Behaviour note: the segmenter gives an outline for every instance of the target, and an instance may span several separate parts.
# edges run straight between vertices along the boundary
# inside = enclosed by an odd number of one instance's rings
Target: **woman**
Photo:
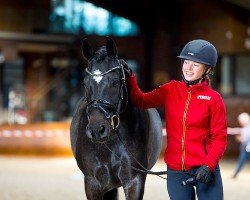
[[[244,112],[238,115],[238,121],[240,125],[242,128],[237,127],[235,128],[229,128],[227,129],[227,133],[231,135],[236,135],[237,140],[241,143],[240,154],[237,162],[237,166],[233,176],[235,179],[245,164],[246,162],[250,157],[250,116],[248,113]]]
[[[182,81],[171,81],[148,93],[143,93],[139,88],[136,81],[135,75],[127,65],[123,61],[128,78],[132,103],[137,107],[143,109],[155,107],[164,107],[165,111],[167,142],[164,158],[168,168],[167,181],[167,188],[171,200],[189,200],[194,199],[194,187],[196,187],[197,196],[199,200],[223,200],[223,187],[219,168],[218,164],[226,148],[227,139],[226,111],[221,95],[209,87],[209,82],[208,75],[212,73],[217,61],[217,52],[215,47],[207,41],[203,40],[194,40],[186,44],[178,58],[182,59]]]

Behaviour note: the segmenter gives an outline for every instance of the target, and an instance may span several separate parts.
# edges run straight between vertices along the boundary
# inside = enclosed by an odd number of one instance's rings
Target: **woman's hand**
[[[208,166],[202,165],[203,166],[199,167],[197,171],[195,176],[195,180],[201,182],[205,184],[212,183],[210,182],[214,181],[214,176],[213,178],[212,173]]]
[[[126,78],[128,78],[132,75],[133,71],[132,70],[122,58],[120,61],[124,71]]]

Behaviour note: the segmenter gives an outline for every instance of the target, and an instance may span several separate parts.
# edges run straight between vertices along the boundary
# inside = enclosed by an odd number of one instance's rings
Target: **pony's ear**
[[[114,42],[111,38],[107,36],[106,38],[107,38],[106,48],[108,56],[109,55],[115,57],[117,57],[117,50],[116,46]]]
[[[92,59],[94,55],[94,52],[92,48],[89,44],[87,40],[87,38],[85,38],[82,43],[82,53],[85,59],[88,60],[88,61]]]

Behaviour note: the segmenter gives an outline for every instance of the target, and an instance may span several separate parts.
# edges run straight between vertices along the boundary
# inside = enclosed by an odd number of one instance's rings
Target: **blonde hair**
[[[248,113],[244,112],[238,115],[238,121],[243,124],[249,124],[250,122],[250,115]]]
[[[211,76],[215,73],[213,71],[213,67],[206,65],[205,66],[205,70],[209,70],[210,68],[210,71],[206,73],[206,76],[205,74],[204,79],[208,81],[208,84],[211,88],[211,81],[212,83]]]

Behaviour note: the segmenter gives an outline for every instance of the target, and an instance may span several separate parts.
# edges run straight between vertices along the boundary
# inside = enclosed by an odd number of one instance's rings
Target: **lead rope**
[[[135,167],[131,166],[132,169],[135,169],[133,170],[148,174],[153,175],[155,175],[161,178],[166,180],[167,178],[160,175],[164,175],[167,174],[167,171],[163,171],[155,172],[147,169],[141,164],[140,163],[133,155],[128,149],[124,143],[122,141],[119,135],[120,134],[117,134],[117,131],[115,131],[118,137],[120,141],[124,147],[129,153],[130,155],[134,160],[142,169],[139,169]],[[109,148],[106,144],[107,143],[103,143],[108,150],[112,153],[119,159],[120,159],[122,163],[123,163],[129,166],[127,162],[122,161],[120,157]]]

